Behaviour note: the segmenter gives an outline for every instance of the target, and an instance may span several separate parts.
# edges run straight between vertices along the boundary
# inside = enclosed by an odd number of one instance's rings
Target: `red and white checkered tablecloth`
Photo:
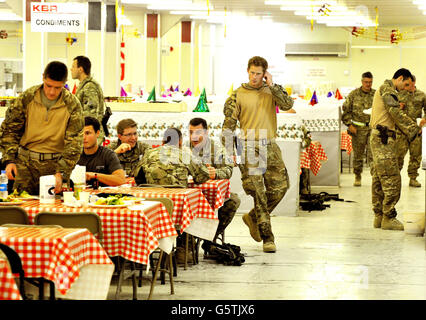
[[[328,159],[323,148],[322,147],[321,143],[317,141],[313,141],[306,149],[302,150],[300,160],[301,168],[306,168],[311,170],[314,175],[317,175],[322,165],[320,161],[327,161]]]
[[[200,189],[174,188],[141,188],[137,187],[127,188],[103,188],[102,191],[98,191],[96,192],[119,193],[128,193],[140,198],[158,198],[163,197],[172,199],[174,203],[174,207],[172,217],[173,222],[177,229],[183,232],[194,220],[199,219],[214,220],[217,228],[218,218],[214,211]],[[193,235],[203,237],[202,233]]]
[[[64,295],[67,292],[79,276],[81,267],[85,265],[96,264],[112,265],[111,261],[106,253],[99,243],[87,229],[56,228],[0,227],[0,242],[4,243],[14,249],[20,256],[26,277],[41,277],[53,281],[57,290]]]
[[[202,184],[188,183],[188,188],[196,188],[201,190],[206,198],[210,205],[214,210],[219,209],[230,196],[230,182],[227,178],[222,180],[209,180]]]
[[[0,251],[0,300],[22,300],[19,290],[14,279],[14,275],[12,273],[6,256]]]
[[[352,151],[352,138],[346,131],[342,131],[341,134],[341,150],[346,150],[346,153],[349,155]]]
[[[173,239],[178,235],[168,213],[164,205],[158,202],[150,202],[150,205],[138,210],[138,206],[129,207],[113,208],[83,207],[69,207],[64,205],[60,200],[56,200],[55,204],[40,204],[38,200],[30,200],[20,206],[28,212],[31,224],[35,215],[42,211],[55,212],[86,212],[88,211],[97,213],[101,218],[104,237],[103,246],[109,256],[120,256],[128,260],[147,265],[149,254],[159,246],[159,239],[172,237]]]

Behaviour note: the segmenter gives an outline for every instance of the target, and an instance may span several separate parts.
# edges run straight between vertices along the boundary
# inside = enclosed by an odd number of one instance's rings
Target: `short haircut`
[[[414,74],[413,73],[411,78],[413,82],[416,82],[416,78]]]
[[[85,124],[85,126],[92,126],[95,132],[99,131],[100,129],[100,125],[99,121],[96,118],[88,116],[84,118]]]
[[[176,128],[172,127],[165,130],[163,137],[163,142],[165,145],[178,146],[179,146],[179,142],[182,138],[182,134],[180,130]]]
[[[67,80],[68,74],[68,70],[67,66],[63,63],[58,61],[52,61],[46,66],[44,71],[43,76],[44,79],[48,78],[55,81],[66,82]]]
[[[393,79],[396,79],[400,77],[401,75],[403,78],[403,80],[407,80],[408,78],[412,79],[412,75],[410,71],[408,69],[402,68],[396,71],[393,77]]]
[[[263,68],[263,72],[265,72],[268,68],[268,62],[262,57],[258,56],[254,56],[248,61],[248,65],[247,69],[251,69],[249,68],[253,65],[259,67],[257,66],[261,66]]]
[[[130,128],[137,127],[137,123],[132,119],[128,118],[130,119],[124,119],[120,121],[117,125],[117,133],[121,135],[123,134],[125,129]]]
[[[203,127],[206,131],[208,128],[208,126],[206,120],[202,118],[194,118],[190,120],[189,124],[192,126],[197,126],[201,124],[202,124]]]
[[[90,59],[84,56],[78,56],[73,59],[77,61],[77,67],[82,67],[86,75],[90,75],[91,69],[91,64]]]
[[[368,71],[362,74],[362,78],[367,78],[372,79],[373,77],[372,73]]]

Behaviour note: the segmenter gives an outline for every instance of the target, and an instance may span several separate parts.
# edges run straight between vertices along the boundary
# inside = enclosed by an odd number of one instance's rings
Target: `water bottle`
[[[1,171],[0,180],[0,197],[6,199],[8,196],[8,179],[5,170],[3,170]]]

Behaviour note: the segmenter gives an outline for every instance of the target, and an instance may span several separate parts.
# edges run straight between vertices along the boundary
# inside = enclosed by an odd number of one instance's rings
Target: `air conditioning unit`
[[[285,57],[316,56],[341,57],[348,57],[348,42],[344,43],[286,43],[285,48]]]

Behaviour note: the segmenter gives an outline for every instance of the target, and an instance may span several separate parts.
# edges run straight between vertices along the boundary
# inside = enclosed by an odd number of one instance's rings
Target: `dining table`
[[[107,298],[112,275],[114,270],[114,265],[103,248],[95,237],[86,228],[36,227],[26,226],[24,227],[0,227],[0,241],[15,250],[21,259],[26,278],[42,278],[52,281],[55,285],[56,296],[60,298],[86,300],[103,300]]]
[[[54,204],[46,204],[42,203],[38,200],[29,200],[20,206],[29,213],[30,224],[34,222],[34,217],[41,212],[62,212],[66,213],[81,212],[93,212],[99,215],[101,219],[104,238],[103,241],[103,247],[110,257],[120,256],[131,261],[142,264],[147,265],[149,260],[149,256],[155,249],[159,248],[169,254],[172,250],[174,241],[177,236],[177,233],[172,222],[171,218],[163,204],[157,201],[143,201],[124,206],[91,205],[83,206],[74,206],[64,204],[60,199],[56,199]]]

